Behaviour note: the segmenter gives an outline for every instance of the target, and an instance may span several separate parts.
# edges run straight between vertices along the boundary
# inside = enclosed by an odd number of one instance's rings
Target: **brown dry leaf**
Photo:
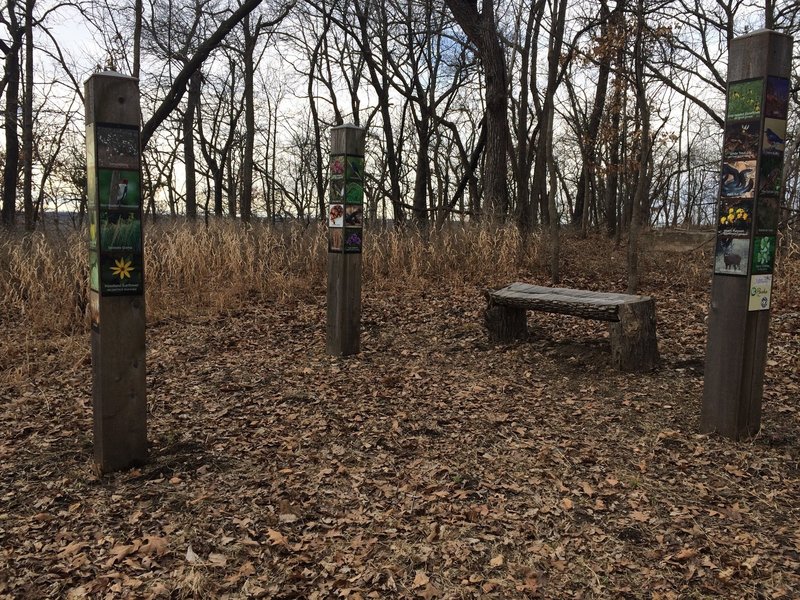
[[[497,555],[491,559],[489,563],[491,567],[498,567],[503,565],[504,563],[504,556],[501,554]]]
[[[631,511],[630,515],[633,520],[640,522],[647,522],[650,518],[649,514],[642,511],[635,510],[637,511]]]
[[[162,556],[167,552],[169,547],[168,540],[165,538],[157,536],[151,536],[145,539],[146,543],[142,544],[138,551],[141,554],[148,556]]]
[[[587,496],[592,497],[595,493],[595,491],[589,483],[584,481],[583,483],[582,481],[582,487],[583,491]]]
[[[562,507],[566,510],[571,510],[574,506],[574,504],[572,500],[568,498],[562,498],[561,503]]]
[[[751,571],[756,565],[760,559],[760,555],[753,555],[742,563],[742,566]]]
[[[69,544],[61,550],[58,554],[58,558],[67,558],[79,552],[90,545],[86,542],[82,541],[76,541]]]
[[[208,557],[208,562],[211,566],[218,567],[225,567],[227,564],[227,558],[224,554],[216,553],[210,553]]]
[[[113,547],[109,552],[111,556],[106,563],[106,567],[110,567],[116,562],[123,559],[136,552],[139,548],[141,541],[137,540],[134,544],[128,545],[121,544]]]
[[[426,586],[430,582],[430,578],[426,575],[424,571],[416,571],[414,580],[412,584],[412,589],[414,589]]]
[[[684,561],[692,558],[698,555],[698,550],[691,548],[685,548],[675,554],[673,558],[678,561]]]
[[[284,535],[277,531],[272,529],[268,529],[268,536],[270,539],[272,545],[277,545],[288,546],[288,540]]]
[[[190,563],[197,563],[202,561],[201,557],[195,553],[190,545],[189,545],[186,552],[185,557],[186,561]]]

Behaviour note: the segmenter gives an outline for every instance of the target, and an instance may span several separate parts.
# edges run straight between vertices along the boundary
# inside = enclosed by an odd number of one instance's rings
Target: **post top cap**
[[[132,80],[138,81],[138,78],[123,74],[119,72],[111,70],[103,69],[105,70],[93,72],[89,78],[97,76],[110,77],[115,77]]]
[[[350,123],[343,123],[343,124],[332,127],[331,129],[342,129],[346,128],[355,129],[364,129],[363,127],[355,125],[356,124]]]
[[[773,35],[792,38],[791,36],[785,33],[774,30],[772,29],[762,28],[734,37],[733,41],[740,39],[759,36],[771,34]]]

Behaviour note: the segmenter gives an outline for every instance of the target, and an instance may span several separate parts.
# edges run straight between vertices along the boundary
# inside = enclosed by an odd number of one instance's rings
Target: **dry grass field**
[[[0,239],[0,598],[754,598],[793,598],[800,587],[800,247],[790,244],[778,262],[761,434],[739,444],[698,433],[711,260],[709,245],[677,253],[658,247],[642,250],[642,292],[656,298],[661,367],[651,374],[623,374],[610,369],[606,325],[559,315],[529,315],[530,339],[507,345],[490,345],[482,325],[483,290],[519,280],[548,285],[547,248],[537,235],[523,245],[515,229],[475,227],[429,234],[366,232],[361,354],[335,359],[325,354],[325,237],[320,228],[163,224],[147,227],[148,393],[150,461],[140,469],[99,477],[92,466],[90,350],[86,305],[87,255],[79,234]],[[597,235],[583,240],[564,232],[561,286],[624,292],[626,250]]]

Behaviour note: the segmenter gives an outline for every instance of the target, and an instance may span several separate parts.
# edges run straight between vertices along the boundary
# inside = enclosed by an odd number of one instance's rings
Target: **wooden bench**
[[[488,307],[485,313],[485,320],[491,341],[504,342],[527,337],[526,311],[530,310],[571,315],[589,319],[609,321],[611,345],[612,365],[619,370],[638,372],[649,371],[656,367],[659,359],[656,336],[655,302],[652,298],[645,296],[597,292],[564,288],[553,288],[526,284],[517,282],[499,290],[487,292]]]

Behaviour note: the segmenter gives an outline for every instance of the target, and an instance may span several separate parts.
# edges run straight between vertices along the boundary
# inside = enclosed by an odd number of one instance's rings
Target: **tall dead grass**
[[[246,225],[224,221],[191,224],[181,221],[162,220],[146,227],[145,264],[146,298],[149,321],[234,310],[250,302],[298,300],[325,297],[327,235],[323,226],[290,224],[273,227],[267,224]],[[534,234],[524,241],[515,226],[465,225],[424,233],[411,230],[368,228],[363,257],[363,282],[373,290],[388,292],[404,289],[419,289],[438,284],[493,287],[518,279],[548,283],[546,239]],[[24,238],[5,234],[0,241],[0,320],[30,327],[33,331],[70,333],[87,327],[88,263],[85,236],[78,232],[37,234]],[[565,230],[562,248],[562,285],[590,286],[596,289],[624,290],[625,265],[624,248],[615,248],[613,242],[599,235],[581,239]],[[643,269],[653,273],[652,283],[663,281],[701,291],[710,277],[710,249],[664,262],[663,256],[643,254]],[[782,262],[779,270],[785,279],[796,284],[800,264],[795,246]],[[792,298],[792,285],[782,285],[776,290],[784,300]]]

